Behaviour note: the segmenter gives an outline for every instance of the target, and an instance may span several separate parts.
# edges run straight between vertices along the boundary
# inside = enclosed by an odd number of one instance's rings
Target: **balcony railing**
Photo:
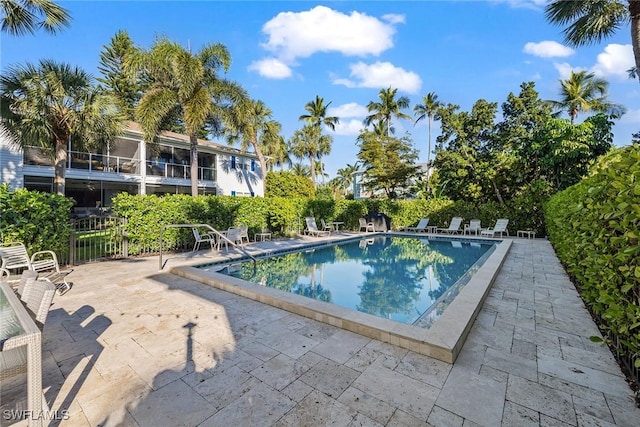
[[[68,153],[67,169],[85,170],[106,173],[113,173],[141,175],[141,162],[137,159],[118,156],[113,156],[84,152],[72,151]],[[190,179],[191,173],[190,165],[186,165],[170,163],[159,163],[155,161],[146,161],[146,174],[166,178],[171,178]],[[26,147],[24,151],[24,165],[49,166],[53,166],[53,162],[49,156],[39,147]],[[198,179],[206,181],[216,181],[216,172],[215,168],[205,167],[198,167]]]

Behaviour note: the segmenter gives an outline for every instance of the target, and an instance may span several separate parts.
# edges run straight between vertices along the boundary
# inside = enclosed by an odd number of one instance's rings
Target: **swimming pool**
[[[298,294],[284,291],[218,272],[226,264],[234,263],[233,269],[242,269],[240,262],[249,260],[248,255],[238,252],[225,254],[205,268],[194,266],[172,267],[171,273],[190,279],[306,317],[351,331],[377,340],[395,345],[451,363],[455,360],[511,245],[511,239],[495,240],[494,251],[487,251],[484,263],[476,263],[457,284],[466,283],[463,287],[455,285],[449,288],[459,293],[442,312],[439,298],[435,306],[437,321],[433,321],[427,317],[428,328],[404,323],[314,299]],[[374,245],[369,243],[376,237],[390,238],[399,236],[416,237],[408,233],[385,233],[367,234],[363,244],[362,233],[344,233],[327,238],[310,238],[260,243],[250,248],[253,255],[283,255],[288,252],[317,251],[322,247],[341,241],[356,241],[360,250],[360,245],[373,250]],[[429,236],[429,247],[437,240],[445,242],[453,253],[465,244],[483,245],[482,239],[445,238]],[[318,270],[315,277],[319,279]]]
[[[367,239],[353,240],[285,254],[258,259],[256,263],[248,262],[228,265],[223,268],[212,266],[202,267],[248,281],[387,319],[428,328],[439,316],[497,245],[496,241],[473,241],[421,236],[380,236]]]

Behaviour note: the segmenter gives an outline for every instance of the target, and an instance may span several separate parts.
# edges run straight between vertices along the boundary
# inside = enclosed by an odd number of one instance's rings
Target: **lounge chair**
[[[212,251],[216,242],[216,236],[212,233],[201,234],[197,228],[192,228],[192,230],[195,240],[193,251],[195,252],[199,248],[201,243],[209,243]]]
[[[59,293],[63,294],[71,288],[72,284],[66,281],[66,277],[72,270],[61,270],[55,252],[47,250],[35,252],[30,258],[23,243],[15,242],[0,245],[0,257],[2,260],[0,267],[7,270],[22,269],[27,269],[37,271],[40,277],[49,279],[56,287]]]
[[[402,229],[402,231],[415,232],[426,232],[428,227],[429,219],[430,218],[422,218],[419,222],[415,227],[406,227]]]
[[[359,231],[363,231],[367,232],[372,231],[370,232],[375,232],[375,225],[373,222],[369,222],[364,218],[359,218]]]
[[[494,237],[498,232],[502,238],[505,233],[508,237],[509,235],[507,228],[509,221],[509,219],[502,218],[497,220],[493,228],[486,229],[481,231],[481,236],[487,236]]]
[[[439,232],[451,234],[457,234],[461,232],[461,227],[463,219],[462,217],[453,217],[448,227],[446,228],[438,228],[437,231]]]
[[[306,219],[305,217],[306,227],[306,231],[309,235],[318,237],[323,235],[325,236],[329,236],[331,232],[324,230],[319,230],[316,223],[315,218],[311,217],[307,217]]]
[[[472,234],[478,235],[482,230],[481,224],[481,220],[475,219],[471,219],[473,220],[470,220],[469,224],[465,224],[464,229],[464,234]]]

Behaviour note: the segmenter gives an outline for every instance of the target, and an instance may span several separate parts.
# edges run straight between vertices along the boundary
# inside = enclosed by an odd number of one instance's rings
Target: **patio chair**
[[[364,218],[359,218],[359,231],[363,231],[367,232],[372,231],[370,232],[375,232],[375,225],[373,222],[369,222]]]
[[[226,250],[228,250],[229,242],[230,242],[234,245],[243,244],[242,230],[240,228],[232,227],[222,234],[227,238],[220,238],[218,242],[218,249],[221,249],[221,246],[224,245]]]
[[[461,227],[463,219],[462,217],[453,217],[448,227],[446,228],[438,228],[437,231],[439,232],[451,234],[457,234],[461,232]]]
[[[0,257],[2,260],[0,267],[7,270],[22,269],[27,269],[37,271],[40,277],[48,278],[55,285],[60,295],[66,292],[71,288],[72,283],[66,281],[66,276],[74,270],[69,269],[65,270],[60,269],[56,254],[52,251],[48,250],[35,252],[30,258],[25,247],[21,242],[11,242],[13,243],[0,244]]]
[[[195,226],[192,230],[195,240],[193,251],[194,252],[199,249],[201,243],[209,243],[212,251],[216,242],[216,238],[214,234],[210,233],[200,234],[199,230]]]
[[[328,231],[330,234],[333,229],[332,227],[327,224],[326,223],[324,219],[321,219],[322,231]]]
[[[469,224],[465,224],[464,229],[464,234],[472,234],[478,235],[482,230],[481,224],[481,220],[477,219],[474,219],[470,220]]]
[[[244,225],[242,225],[237,227],[238,231],[239,229],[240,237],[240,243],[243,244],[245,239],[246,239],[246,243],[249,243],[248,226]]]
[[[481,231],[481,236],[487,236],[494,237],[498,232],[502,238],[505,233],[508,237],[509,235],[507,227],[509,222],[509,219],[502,218],[497,220],[493,228],[486,229]]]
[[[56,292],[56,287],[48,278],[33,280],[29,285],[29,297],[25,304],[35,320],[38,327],[43,330],[53,298]],[[0,352],[0,380],[4,380],[23,373],[27,372],[27,345],[21,345],[13,348],[3,348]]]
[[[427,230],[428,224],[429,222],[429,218],[422,218],[419,222],[415,227],[406,227],[401,230],[402,231],[415,232],[426,232]]]
[[[311,217],[307,217],[306,219],[305,217],[306,226],[306,230],[307,234],[318,237],[321,236],[329,236],[331,232],[324,230],[319,230],[316,224],[315,218]]]

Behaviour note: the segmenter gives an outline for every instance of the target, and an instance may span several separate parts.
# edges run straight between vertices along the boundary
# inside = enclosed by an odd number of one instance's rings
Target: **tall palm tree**
[[[584,71],[572,72],[566,80],[560,80],[561,88],[561,99],[558,101],[550,101],[551,105],[559,111],[566,111],[570,118],[572,125],[580,112],[586,112],[590,111],[603,112],[608,112],[614,115],[620,116],[624,111],[624,107],[620,105],[611,103],[607,99],[608,82],[604,79],[596,77],[595,74],[582,70]]]
[[[304,114],[299,117],[299,120],[304,121],[315,126],[320,127],[324,125],[328,127],[333,131],[335,131],[335,127],[339,122],[339,117],[335,116],[327,116],[327,110],[331,103],[324,104],[324,99],[316,95],[315,99],[307,103],[304,108],[309,114]]]
[[[337,177],[336,177],[339,188],[343,190],[344,194],[346,194],[351,186],[353,182],[353,174],[358,171],[359,167],[357,163],[355,164],[348,164],[343,168],[338,169],[337,173]]]
[[[372,113],[364,119],[363,123],[367,126],[375,122],[384,123],[386,130],[386,136],[390,136],[394,131],[391,126],[391,120],[392,116],[398,119],[410,119],[410,116],[401,110],[409,108],[409,98],[405,96],[396,99],[397,89],[390,88],[380,90],[378,96],[381,102],[371,101],[367,106],[367,110]]]
[[[414,106],[414,115],[417,116],[415,120],[414,125],[426,117],[428,120],[428,140],[427,165],[426,193],[429,194],[430,164],[431,142],[431,127],[432,119],[439,120],[438,110],[444,105],[438,100],[438,96],[433,92],[429,92],[427,95],[422,97],[422,104],[418,104]]]
[[[211,117],[224,117],[228,112],[229,104],[234,104],[246,98],[245,90],[236,83],[222,78],[218,74],[220,70],[227,71],[231,62],[230,53],[224,45],[219,43],[205,45],[201,50],[194,54],[180,45],[165,38],[159,38],[148,51],[139,51],[129,55],[124,66],[133,74],[142,72],[151,82],[136,108],[135,115],[143,130],[146,142],[155,142],[165,119],[178,112],[190,141],[191,190],[194,197],[198,194],[198,134]]]
[[[1,28],[3,32],[13,35],[19,35],[34,34],[38,28],[42,28],[49,33],[54,34],[63,27],[69,26],[71,18],[67,10],[50,0],[0,0],[0,9],[2,9],[2,21]]]
[[[281,125],[276,121],[271,119],[273,113],[262,101],[249,99],[236,103],[231,109],[231,114],[225,115],[225,131],[229,143],[239,142],[243,151],[246,151],[250,145],[258,157],[260,163],[261,171],[266,175],[267,167],[267,159],[264,153],[265,151],[269,152],[280,143],[280,135]]]
[[[121,133],[124,118],[117,107],[117,101],[111,96],[103,94],[94,86],[92,77],[82,70],[64,63],[58,63],[51,60],[41,60],[38,65],[29,64],[9,68],[0,78],[0,111],[3,125],[20,147],[37,146],[50,155],[54,163],[54,187],[56,194],[65,195],[65,175],[68,152],[68,145],[71,141],[76,147],[90,149],[104,146],[117,135]]]
[[[283,136],[279,134],[277,141],[265,147],[264,152],[265,157],[266,155],[267,167],[269,171],[273,171],[273,166],[279,166],[282,171],[282,169],[284,164],[292,165],[292,162],[289,155],[287,144]]]
[[[300,159],[308,158],[310,162],[310,173],[314,186],[317,184],[316,179],[316,163],[322,156],[330,153],[332,138],[328,135],[323,135],[320,128],[314,125],[306,125],[300,130],[296,130],[289,141],[289,149],[294,156]]]
[[[311,125],[316,126],[322,134],[322,125],[325,125],[333,131],[335,131],[335,127],[339,122],[339,117],[335,116],[327,116],[327,110],[331,103],[331,102],[325,104],[323,98],[317,95],[316,95],[315,99],[307,103],[304,108],[309,114],[304,114],[299,117],[299,120],[304,121]],[[324,183],[324,173],[322,168],[320,171]],[[319,163],[321,168],[324,166],[321,161]],[[321,160],[321,156],[317,159]]]
[[[599,42],[615,33],[621,27],[631,20],[631,37],[636,67],[640,70],[640,0],[629,0],[625,2],[621,0],[577,1],[553,0],[545,8],[547,20],[553,24],[565,26],[564,31],[566,44],[577,47]]]

